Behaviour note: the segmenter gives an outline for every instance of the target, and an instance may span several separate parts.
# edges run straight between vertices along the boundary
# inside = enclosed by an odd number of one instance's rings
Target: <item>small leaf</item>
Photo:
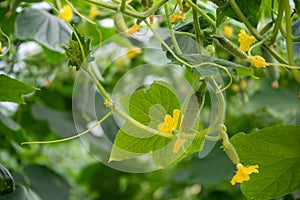
[[[24,83],[11,78],[7,76],[2,74],[1,76],[0,74],[0,86],[1,84],[0,93],[0,101],[5,101],[17,103],[21,104],[25,104],[25,102],[22,96],[38,90],[39,89]]]
[[[250,199],[270,199],[277,198],[290,193],[300,188],[300,126],[290,125],[278,125],[253,132],[247,135],[242,133],[236,135],[230,139],[237,151],[242,163],[246,165],[253,165],[257,164],[259,167],[259,173],[251,175],[250,180],[242,183],[241,188],[245,196]]]
[[[71,31],[69,27],[61,20],[57,17],[52,15],[44,10],[40,9],[28,8],[23,11],[25,12],[20,13],[16,20],[15,27],[15,33],[18,38],[24,40],[28,39],[32,39],[53,50],[58,51],[63,51],[59,46],[65,45],[71,35]]]
[[[69,65],[71,66],[75,66],[77,71],[78,70],[79,70],[81,66],[84,62],[90,62],[94,60],[94,58],[90,56],[91,52],[91,40],[89,39],[87,39],[79,33],[75,27],[74,25],[73,27],[75,31],[74,33],[73,31],[72,38],[70,38],[68,44],[65,46],[63,46],[63,50],[64,49],[69,60]],[[79,42],[78,40],[79,38]]]

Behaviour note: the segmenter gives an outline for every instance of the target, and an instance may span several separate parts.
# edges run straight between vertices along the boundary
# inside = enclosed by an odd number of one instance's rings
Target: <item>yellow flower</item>
[[[58,17],[61,19],[65,20],[66,22],[70,22],[72,20],[73,16],[72,8],[68,5],[66,5],[64,6],[60,9]]]
[[[173,119],[171,115],[167,114],[164,119],[164,122],[159,124],[157,128],[158,128],[159,131],[168,133],[172,131],[177,128],[179,118],[180,114],[180,110],[178,109],[174,109],[173,112]]]
[[[124,67],[125,63],[123,59],[122,58],[118,58],[116,61],[117,66],[121,69],[122,68]]]
[[[171,17],[171,21],[172,23],[183,18],[184,14],[185,13],[176,13],[178,14],[173,14]]]
[[[99,13],[99,12],[97,8],[94,4],[92,4],[90,10],[88,17],[91,19],[93,19],[100,14]]]
[[[128,36],[129,35],[132,35],[137,32],[140,28],[141,27],[137,24],[134,24],[134,25],[130,27],[127,31]]]
[[[249,36],[245,31],[245,30],[242,29],[238,35],[239,39],[238,40],[240,43],[240,48],[241,50],[246,52],[247,51],[248,51],[252,43],[254,42],[255,38],[253,36]]]
[[[1,54],[3,50],[2,47],[2,42],[0,40],[0,52]]]
[[[245,181],[247,181],[251,178],[250,177],[249,175],[253,173],[259,173],[258,169],[258,165],[251,166],[245,167],[240,163],[238,163],[237,166],[237,171],[233,178],[232,177],[231,184],[234,185],[237,183],[241,183]]]
[[[126,57],[129,59],[133,59],[136,55],[142,53],[142,49],[138,47],[134,46],[132,48],[131,46],[126,54]]]
[[[233,32],[233,31],[232,27],[228,26],[224,26],[223,31],[224,29],[224,33],[226,37],[231,37]]]
[[[268,66],[268,65],[263,57],[259,56],[260,55],[257,55],[253,56],[250,57],[249,55],[247,58],[255,67],[260,68]]]

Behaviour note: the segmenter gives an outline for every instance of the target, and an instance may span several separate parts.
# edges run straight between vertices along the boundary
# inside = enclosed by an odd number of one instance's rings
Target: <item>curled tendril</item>
[[[193,68],[200,67],[204,65],[212,65],[218,68],[220,68],[225,71],[229,78],[230,79],[228,84],[224,87],[221,89],[220,89],[217,91],[215,92],[221,92],[229,88],[233,81],[232,76],[227,68],[221,65],[215,63],[209,62],[204,62],[197,65],[191,67]]]
[[[0,32],[7,40],[7,48],[5,52],[1,54],[0,53],[0,57],[1,57],[5,56],[8,52],[10,48],[10,38],[3,32],[1,28],[0,27]]]
[[[110,112],[106,114],[103,118],[98,121],[98,122],[88,129],[76,135],[66,138],[56,140],[46,141],[39,141],[25,142],[21,143],[21,145],[30,144],[49,144],[63,142],[71,140],[82,136],[88,133],[99,125],[109,117],[112,113],[112,111],[110,111]]]

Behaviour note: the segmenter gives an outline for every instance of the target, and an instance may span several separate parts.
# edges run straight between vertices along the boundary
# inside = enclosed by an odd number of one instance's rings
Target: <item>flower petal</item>
[[[263,57],[259,56],[260,55],[256,55],[251,57],[249,55],[247,58],[255,67],[260,68],[268,66],[268,65]]]
[[[259,173],[258,169],[258,165],[251,166],[245,167],[240,163],[238,163],[237,166],[237,171],[235,175],[233,177],[231,181],[232,186],[233,185],[237,183],[241,183],[245,181],[247,181],[251,178],[250,177],[249,175],[253,173]]]
[[[256,39],[252,36],[250,36],[245,32],[246,31],[242,29],[238,35],[239,39],[238,40],[240,43],[240,48],[241,50],[246,52],[247,51],[248,51],[251,45],[255,40]]]

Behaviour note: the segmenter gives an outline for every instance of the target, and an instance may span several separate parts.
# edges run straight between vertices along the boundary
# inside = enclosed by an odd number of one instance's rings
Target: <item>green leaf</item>
[[[261,2],[261,0],[250,0],[252,1],[244,0],[236,0],[236,2],[240,9],[251,24],[256,28],[259,20],[259,13]],[[217,13],[220,15],[225,15],[229,17],[233,18],[239,21],[241,21],[234,11],[229,3],[226,3],[226,4],[222,6],[217,9]]]
[[[2,197],[0,197],[0,200],[41,200],[41,198],[34,192],[31,189],[24,186],[18,185],[17,187],[16,185],[16,190],[12,193],[9,194]]]
[[[221,144],[222,143],[218,142],[207,156],[203,158],[199,159],[198,156],[193,158],[193,162],[191,162],[191,164],[190,169],[186,169],[190,172],[189,181],[197,183],[199,183],[204,186],[208,186],[217,185],[221,183],[222,181],[231,179],[233,171],[234,171],[234,166],[228,157],[222,149],[220,148]]]
[[[270,199],[280,197],[290,193],[300,188],[300,126],[288,125],[278,125],[253,132],[247,135],[242,133],[236,135],[230,139],[237,151],[242,163],[246,165],[259,165],[259,174],[252,174],[250,180],[242,183],[241,188],[245,196],[250,199]]]
[[[68,137],[73,135],[77,133],[73,120],[72,115],[66,112],[64,112],[52,109],[47,107],[40,104],[34,104],[32,108],[32,115],[37,119],[42,120],[46,120],[48,123],[52,131],[53,131],[57,134],[62,137]]]
[[[52,170],[47,167],[40,165],[32,165],[31,166],[27,166],[24,170],[25,172],[28,176],[30,180],[30,188],[31,188],[44,200],[54,200],[52,199],[61,200],[68,199],[68,198],[70,191],[70,186],[68,182],[61,176]]]
[[[237,75],[241,75],[253,77],[251,78],[255,79],[260,79],[256,76],[255,76],[253,68],[247,67],[245,67],[239,64],[229,61],[222,59],[215,59],[215,63],[223,66],[227,68],[231,71]]]
[[[164,122],[164,116],[167,114],[173,115],[173,109],[180,109],[180,104],[178,96],[175,92],[167,83],[159,81],[154,81],[147,90],[143,88],[138,90],[130,96],[129,102],[129,106],[123,104],[127,104],[128,100],[123,100],[122,105],[128,108],[130,116],[141,123],[154,129],[157,129],[157,124]],[[171,139],[150,133],[140,128],[126,122],[119,131],[113,145],[110,157],[110,161],[118,161],[130,158],[136,156],[136,153],[150,153],[166,146],[171,140]]]
[[[15,27],[15,33],[17,38],[24,40],[28,39],[32,39],[53,50],[58,51],[63,51],[59,46],[67,44],[68,40],[71,35],[71,31],[67,24],[65,23],[57,17],[52,15],[46,11],[41,9],[28,8],[23,11],[25,12],[20,13],[16,20]]]
[[[65,46],[63,46],[63,50],[64,49],[69,60],[69,65],[71,66],[75,66],[78,71],[84,62],[89,62],[94,60],[94,58],[90,56],[91,52],[91,40],[89,39],[87,39],[78,32],[75,26],[73,26],[73,27],[75,31],[74,33],[73,31],[72,38],[70,38],[68,44]],[[78,40],[79,38],[79,42]]]
[[[2,74],[1,76],[0,74],[0,86],[1,84],[0,93],[0,101],[5,101],[17,103],[21,104],[25,104],[25,102],[22,96],[38,90],[39,89],[24,83],[11,78],[7,76]]]

